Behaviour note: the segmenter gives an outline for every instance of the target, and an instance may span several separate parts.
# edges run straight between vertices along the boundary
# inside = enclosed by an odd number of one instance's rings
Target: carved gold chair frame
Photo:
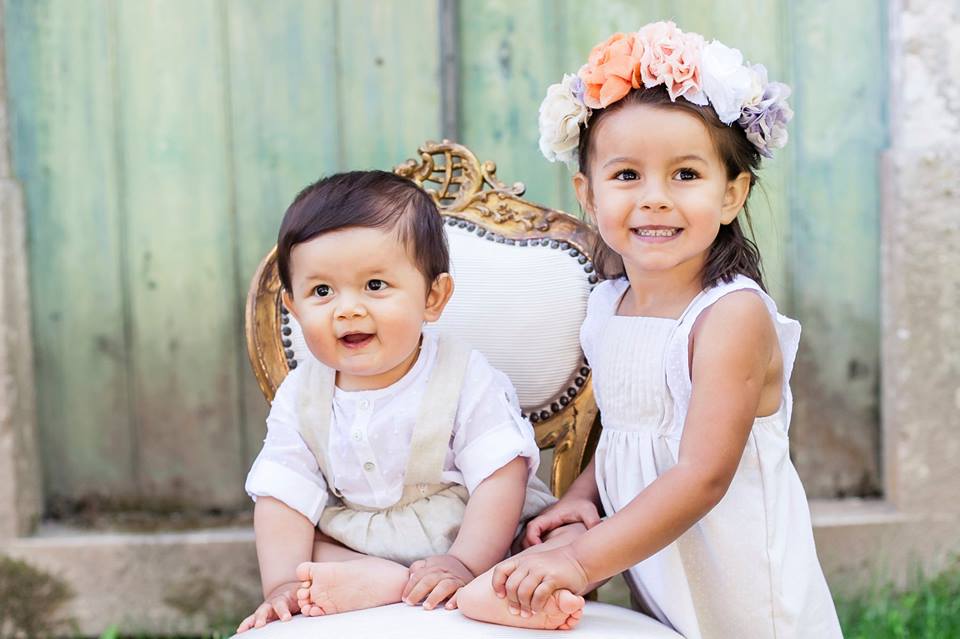
[[[507,239],[566,242],[591,260],[595,237],[593,229],[573,216],[523,199],[524,185],[518,182],[508,186],[497,179],[495,162],[481,162],[464,146],[444,140],[440,143],[428,142],[419,148],[419,160],[410,160],[394,168],[395,173],[409,178],[426,190],[436,202],[443,216],[471,223]],[[274,247],[263,259],[252,279],[247,298],[245,328],[248,352],[255,376],[266,399],[271,402],[277,388],[288,372],[289,366],[281,338],[282,315],[281,290]],[[599,430],[596,425],[597,413],[590,373],[586,372],[578,381],[581,385],[573,400],[556,410],[531,417],[540,449],[554,448],[550,487],[557,496],[566,490],[592,456]]]

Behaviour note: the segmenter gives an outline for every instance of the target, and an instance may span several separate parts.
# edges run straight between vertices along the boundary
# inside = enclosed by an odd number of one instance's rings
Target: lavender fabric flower
[[[767,82],[767,70],[760,64],[751,67],[757,81],[762,88],[762,92],[743,107],[738,123],[745,131],[747,137],[757,148],[761,155],[768,158],[773,158],[772,149],[782,148],[788,141],[787,123],[792,119],[793,113],[786,100],[792,92],[787,85],[777,82]]]

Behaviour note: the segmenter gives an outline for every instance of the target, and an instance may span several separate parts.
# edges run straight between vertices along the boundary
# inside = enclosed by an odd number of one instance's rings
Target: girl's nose
[[[654,181],[649,181],[647,186],[640,195],[637,203],[639,208],[648,212],[661,212],[669,210],[673,205],[667,195],[665,190],[662,185]]]

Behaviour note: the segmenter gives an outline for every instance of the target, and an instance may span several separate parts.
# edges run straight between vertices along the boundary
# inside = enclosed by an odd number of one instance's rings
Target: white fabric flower
[[[539,109],[539,147],[546,159],[552,162],[562,161],[568,164],[574,162],[579,142],[580,125],[586,122],[590,112],[581,100],[582,82],[576,75],[565,74],[562,83],[551,85]]]
[[[741,52],[737,49],[728,47],[715,40],[703,49],[701,61],[702,88],[721,121],[728,125],[739,118],[744,104],[754,95],[756,87],[753,73],[744,65]]]

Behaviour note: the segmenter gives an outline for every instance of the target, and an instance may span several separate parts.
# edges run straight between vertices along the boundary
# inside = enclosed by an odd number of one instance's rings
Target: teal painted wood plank
[[[333,89],[336,85],[336,9],[333,1],[287,0],[265,4],[257,0],[245,0],[226,3],[229,33],[230,100],[233,136],[234,192],[237,226],[238,290],[245,294],[256,266],[274,244],[283,212],[300,189],[322,175],[333,173],[342,167],[339,101]],[[245,458],[249,463],[259,450],[264,437],[267,405],[259,390],[245,355],[241,363],[243,419],[242,433],[246,443]],[[237,318],[242,323],[243,308],[236,308]],[[242,340],[236,347],[245,354],[246,345]]]
[[[565,70],[561,63],[566,25],[561,4],[546,1],[522,2],[465,0],[460,9],[462,120],[463,142],[475,152],[481,161],[491,160],[497,162],[499,178],[509,184],[520,180],[527,186],[526,197],[533,201],[573,212],[578,211],[570,184],[571,173],[565,166],[547,163],[538,149],[538,108],[549,85],[560,81]]]
[[[807,427],[793,432],[798,468],[814,494],[873,492],[879,490],[879,402],[879,154],[887,142],[885,106],[887,99],[885,56],[885,5],[867,0],[838,4],[807,0],[791,4],[797,121],[793,145],[797,168],[794,179],[791,270],[796,311],[805,323],[805,334],[798,364],[797,417]]]
[[[29,263],[41,457],[47,506],[98,495],[126,498],[136,495],[134,437],[130,427],[126,343],[124,327],[120,224],[117,198],[118,162],[115,152],[115,93],[110,71],[114,45],[106,2],[95,1],[79,3],[8,0],[5,4],[5,36],[13,170],[25,189],[28,218]]]
[[[440,138],[439,42],[436,0],[409,0],[403,3],[384,0],[351,0],[337,3],[337,57],[338,83],[329,90],[340,101],[343,168],[353,169],[376,168],[390,170],[395,165],[416,155],[416,149],[424,140]]]
[[[222,5],[215,1],[160,0],[117,3],[119,35],[117,73],[122,96],[120,113],[122,155],[125,167],[122,204],[127,221],[126,238],[130,284],[135,411],[141,450],[140,476],[144,495],[199,508],[228,507],[246,503],[242,490],[244,468],[239,423],[238,333],[234,221],[230,204],[233,193],[225,54],[227,45]]]

